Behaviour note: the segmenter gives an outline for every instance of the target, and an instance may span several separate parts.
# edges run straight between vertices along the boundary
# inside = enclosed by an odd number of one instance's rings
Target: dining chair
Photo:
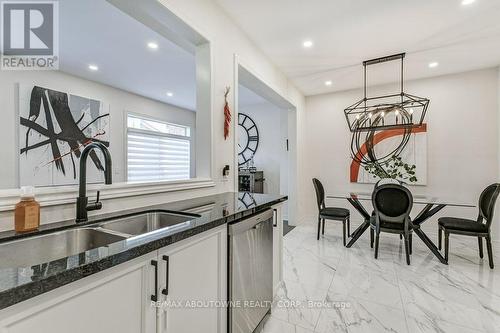
[[[479,252],[480,258],[483,258],[483,249],[482,238],[486,238],[486,243],[490,269],[494,268],[490,229],[493,218],[496,201],[500,191],[500,184],[496,183],[488,186],[481,194],[479,200],[479,213],[476,220],[472,220],[460,218],[448,217],[442,217],[438,219],[438,246],[441,251],[442,235],[443,231],[445,235],[445,260],[448,261],[449,245],[449,234],[457,234],[476,237],[478,238]]]
[[[394,178],[381,178],[375,183],[374,188],[376,188],[379,186],[387,184],[395,184],[404,185],[406,184],[402,181]],[[374,230],[372,229],[370,229],[370,238],[371,248],[373,248],[374,238]],[[400,235],[400,239],[402,239],[403,238],[401,234]],[[410,254],[411,252],[411,247],[410,249]]]
[[[372,194],[372,203],[374,210],[374,214],[370,220],[370,225],[375,234],[375,252],[374,256],[377,260],[378,254],[380,232],[395,233],[403,236],[404,240],[406,256],[406,261],[409,266],[412,242],[412,228],[410,218],[410,214],[413,204],[413,198],[411,192],[405,187],[399,184],[384,184],[376,187]]]
[[[321,225],[322,223],[322,233],[324,236],[325,226],[325,220],[330,220],[341,221],[343,224],[343,245],[346,246],[346,226],[347,228],[347,236],[350,237],[350,212],[348,209],[336,207],[325,207],[325,193],[324,188],[321,182],[318,179],[314,178],[312,180],[315,189],[318,209],[318,227],[317,238],[319,241],[320,235]]]
[[[405,183],[400,180],[392,178],[381,178],[375,183],[374,188],[375,188],[382,185],[389,184],[394,184],[405,185]]]

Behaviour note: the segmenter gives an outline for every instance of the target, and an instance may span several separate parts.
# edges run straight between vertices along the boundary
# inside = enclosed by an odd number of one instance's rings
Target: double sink
[[[52,233],[29,237],[3,243],[0,243],[0,268],[11,267],[25,267],[48,262],[78,254],[83,252],[112,244],[128,238],[148,233],[180,224],[197,218],[199,215],[184,213],[146,212],[102,222],[98,222],[94,224]]]

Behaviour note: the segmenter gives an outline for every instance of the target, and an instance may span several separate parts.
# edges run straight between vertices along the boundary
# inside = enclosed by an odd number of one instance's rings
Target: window
[[[151,181],[180,180],[189,179],[191,174],[191,138],[190,127],[181,125],[173,124],[151,119],[141,117],[134,115],[127,115],[127,163],[128,181]]]

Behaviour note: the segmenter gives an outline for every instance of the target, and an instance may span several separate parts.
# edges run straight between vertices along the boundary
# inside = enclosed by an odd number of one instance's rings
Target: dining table
[[[425,194],[413,194],[413,203],[423,205],[423,207],[417,215],[411,219],[411,226],[414,232],[440,261],[442,264],[448,264],[447,261],[441,254],[437,247],[421,228],[421,225],[447,206],[454,207],[459,207],[470,208],[477,205],[458,200],[449,199]],[[351,234],[351,238],[346,247],[350,248],[370,226],[370,219],[371,215],[362,203],[371,203],[372,199],[372,193],[366,192],[351,192],[340,194],[328,194],[325,198],[332,199],[337,199],[346,200],[360,213],[364,220],[362,224]]]

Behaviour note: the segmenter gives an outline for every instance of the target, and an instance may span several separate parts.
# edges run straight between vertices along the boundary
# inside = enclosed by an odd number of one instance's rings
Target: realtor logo
[[[1,35],[1,48],[2,54],[1,65],[1,69],[6,70],[29,70],[58,69],[58,3],[55,1],[42,1],[38,2],[18,1],[1,1],[1,26],[2,30]]]

